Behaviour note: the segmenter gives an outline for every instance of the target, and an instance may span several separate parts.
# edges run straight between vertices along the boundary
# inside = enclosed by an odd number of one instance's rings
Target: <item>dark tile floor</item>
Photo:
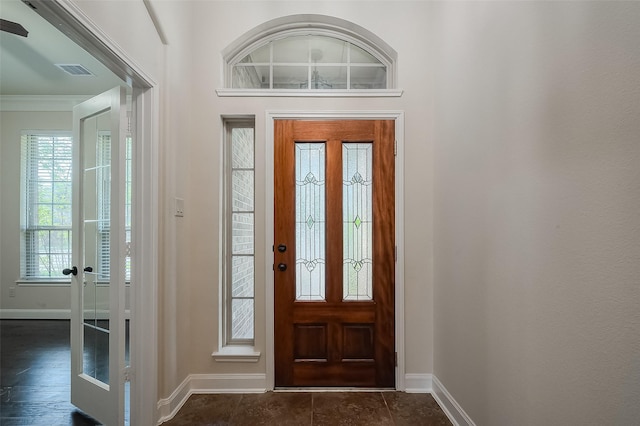
[[[165,422],[162,426],[229,425],[311,425],[344,426],[407,425],[424,426],[452,424],[430,394],[410,394],[390,391],[386,392],[272,392],[261,394],[228,394],[192,395],[172,420]]]
[[[192,395],[173,419],[163,424],[167,426],[232,425],[452,425],[430,394],[409,394],[398,392],[269,392],[262,394],[236,394]],[[94,426],[100,424],[70,404],[70,363],[69,320],[0,320],[0,426],[24,425],[35,426]]]

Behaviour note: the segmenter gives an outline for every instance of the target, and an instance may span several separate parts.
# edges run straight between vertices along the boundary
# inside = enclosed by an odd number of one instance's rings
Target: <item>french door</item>
[[[126,121],[126,90],[118,87],[77,105],[73,111],[73,218],[72,267],[64,271],[71,279],[71,402],[80,409],[105,425],[124,425],[125,391],[125,302],[127,219],[126,213],[127,185],[127,140],[124,125]]]
[[[277,387],[304,386],[395,387],[394,305],[395,249],[395,192],[394,120],[353,120],[327,121],[275,120],[274,127],[275,213],[274,278],[275,288],[275,383]]]

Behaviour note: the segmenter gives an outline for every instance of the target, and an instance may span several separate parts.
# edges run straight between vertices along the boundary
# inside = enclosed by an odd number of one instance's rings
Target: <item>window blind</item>
[[[21,276],[26,279],[63,278],[62,270],[71,264],[72,189],[72,138],[70,132],[24,132],[21,138],[22,200],[21,225]]]

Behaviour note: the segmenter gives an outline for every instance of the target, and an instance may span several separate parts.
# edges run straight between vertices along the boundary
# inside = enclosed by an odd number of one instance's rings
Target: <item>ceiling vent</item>
[[[92,76],[93,74],[81,64],[54,64],[58,67],[67,73],[73,76]]]

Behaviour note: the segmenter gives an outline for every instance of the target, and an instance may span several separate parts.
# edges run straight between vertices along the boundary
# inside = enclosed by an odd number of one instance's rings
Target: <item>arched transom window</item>
[[[353,43],[331,36],[308,34],[310,35],[295,35],[270,41],[245,55],[232,66],[231,88],[274,89],[336,89],[340,90],[353,89],[387,89],[387,65],[371,53]]]
[[[335,18],[317,15],[299,15],[275,20],[253,30],[231,47],[224,56],[227,63],[225,83],[226,88],[238,90],[244,89],[274,91],[377,91],[395,88],[394,75],[395,51],[375,36],[354,24]]]

